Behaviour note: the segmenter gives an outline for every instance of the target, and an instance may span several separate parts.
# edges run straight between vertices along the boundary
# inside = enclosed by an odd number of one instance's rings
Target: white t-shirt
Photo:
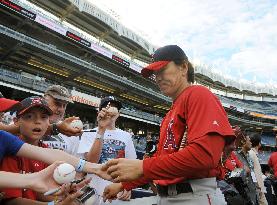
[[[253,148],[248,152],[253,162],[254,168],[255,178],[256,176],[257,182],[259,187],[263,193],[266,193],[266,189],[264,185],[264,180],[262,178],[262,173],[261,166],[259,162],[259,160],[257,154],[258,154],[256,150],[254,149],[256,148]]]
[[[48,136],[44,138],[43,142],[48,145],[49,148],[58,149],[62,150],[74,156],[79,157],[83,157],[83,155],[78,154],[78,149],[80,141],[80,137],[78,136],[68,136],[61,134],[57,134],[59,135],[54,135]]]
[[[102,151],[100,157],[99,163],[104,163],[111,159],[118,158],[122,158],[135,159],[137,158],[136,153],[132,139],[130,134],[120,129],[113,130],[105,130]],[[82,135],[78,150],[78,154],[83,154],[88,153],[94,142],[97,131],[97,127],[91,132],[86,132]],[[97,176],[93,174],[89,176],[92,177],[91,186],[96,189],[97,195],[102,195],[105,187],[112,183]]]

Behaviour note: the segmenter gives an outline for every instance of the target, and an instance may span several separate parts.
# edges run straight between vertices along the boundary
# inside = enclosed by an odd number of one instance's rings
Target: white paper
[[[257,183],[257,180],[254,172],[252,170],[251,172],[251,176],[254,183]]]

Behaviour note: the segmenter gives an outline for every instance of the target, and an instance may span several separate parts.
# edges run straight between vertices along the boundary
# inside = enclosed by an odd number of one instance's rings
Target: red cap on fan
[[[5,98],[4,97],[0,91],[0,112],[5,112],[12,109],[12,108],[20,102],[13,100]]]

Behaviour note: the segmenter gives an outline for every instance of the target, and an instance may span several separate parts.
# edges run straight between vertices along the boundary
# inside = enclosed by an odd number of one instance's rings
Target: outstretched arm
[[[72,128],[71,125],[70,125],[73,120],[80,119],[77,117],[70,117],[68,118],[67,118],[63,121],[57,124],[58,131],[63,134],[69,136],[76,136],[81,135],[82,132],[83,131],[77,128]],[[18,135],[19,133],[19,127],[14,124],[8,125],[6,125],[2,123],[0,123],[0,130],[3,130],[7,132],[11,133],[15,135]],[[53,130],[53,124],[52,124],[48,127],[46,135],[47,134],[51,134]]]
[[[80,159],[65,152],[60,150],[53,149],[47,148],[43,148],[25,143],[24,143],[20,149],[17,153],[17,156],[25,157],[37,160],[44,162],[48,164],[51,164],[56,161],[63,161],[68,163],[74,166],[76,168],[79,163]],[[93,163],[87,162],[86,162],[82,171],[86,173],[92,173],[97,175],[107,180],[111,180],[110,176],[106,174],[106,172],[100,170],[101,165]]]
[[[50,189],[58,187],[59,185],[54,181],[53,176],[54,169],[62,162],[56,162],[49,166],[45,169],[39,172],[34,173],[30,174],[22,174],[7,172],[1,171],[0,174],[0,188],[29,188],[40,193],[48,191]]]

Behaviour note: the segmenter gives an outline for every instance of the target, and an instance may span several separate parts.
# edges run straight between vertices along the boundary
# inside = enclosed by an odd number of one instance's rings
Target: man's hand
[[[57,203],[54,204],[61,205],[79,205],[80,203],[76,201],[76,197],[77,198],[83,194],[83,192],[79,191],[77,191],[73,193],[68,195],[66,198],[61,201]]]
[[[130,201],[131,195],[131,191],[123,190],[123,191],[118,193],[117,196],[118,199],[124,201]]]
[[[103,199],[105,203],[107,199],[110,202],[115,199],[116,199],[118,194],[119,194],[119,192],[123,191],[123,188],[121,183],[115,183],[111,184],[105,187],[103,194]]]
[[[106,170],[102,168],[105,165],[99,164],[88,162],[86,162],[84,169],[86,173],[91,174],[95,174],[100,177],[106,180],[107,180],[111,181],[112,179],[110,175],[108,174]]]
[[[143,176],[143,161],[141,160],[134,160],[122,158],[118,158],[120,159],[114,159],[110,160],[102,167],[102,171],[107,171],[107,175],[108,173],[114,180],[112,181],[117,182],[121,182],[132,181],[137,179]]]
[[[71,127],[71,122],[74,120],[79,120],[79,118],[77,117],[70,117],[65,119],[63,119],[65,120],[59,123],[57,123],[57,127],[60,133],[61,133],[68,136],[80,136],[82,133],[82,129],[76,128]]]
[[[91,178],[86,178],[88,179],[85,179],[79,183],[78,184],[74,183],[70,183],[64,184],[60,187],[60,190],[56,193],[52,195],[58,196],[62,198],[66,198],[66,197],[69,193],[76,192],[82,188],[87,185],[91,182]]]
[[[59,188],[60,188],[60,192],[55,193],[55,195],[64,195],[70,192],[75,191],[90,183],[91,179],[86,179],[81,182],[77,184],[73,183],[74,184],[65,184],[61,186],[57,184],[53,177],[53,175],[55,168],[65,162],[56,162],[44,169],[38,172],[33,173],[28,175],[30,183],[30,185],[26,188],[29,188],[39,193],[44,193],[52,189]]]
[[[81,204],[77,201],[76,202],[76,198],[82,195],[84,193],[80,191],[81,188],[90,183],[91,179],[91,178],[87,179],[86,179],[81,182],[77,184],[73,183],[74,184],[68,183],[69,184],[64,184],[59,192],[56,194],[54,195],[58,195],[60,200],[61,201],[56,204],[58,205],[77,205]]]

